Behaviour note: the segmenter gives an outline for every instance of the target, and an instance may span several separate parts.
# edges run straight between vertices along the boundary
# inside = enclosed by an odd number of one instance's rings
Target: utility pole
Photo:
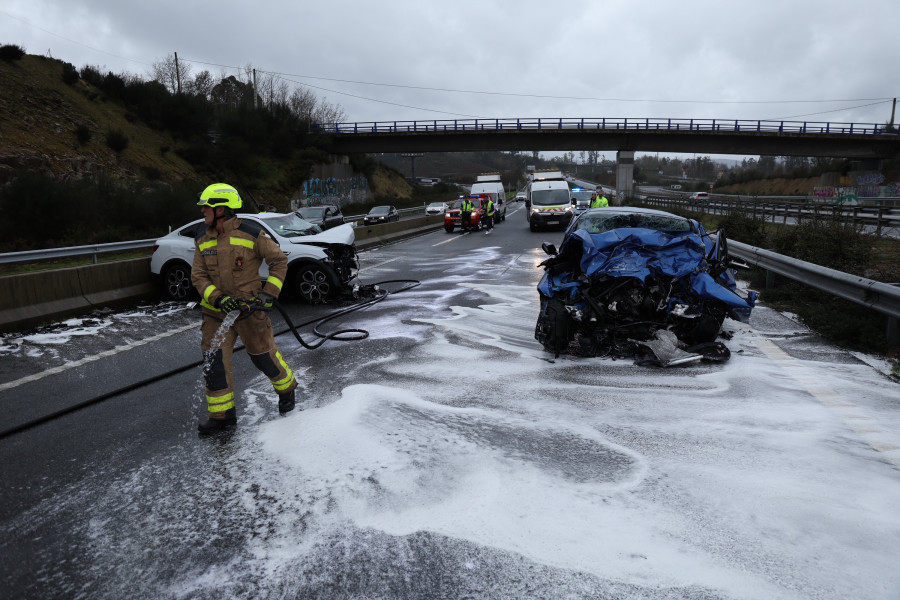
[[[175,61],[176,77],[177,94],[181,95],[181,81],[179,64],[178,59],[177,52],[174,52]]]
[[[897,99],[895,97],[893,100],[891,116],[890,123],[892,129],[893,129],[894,123],[895,112]]]
[[[256,70],[255,67],[252,71],[253,79],[253,85],[254,105],[254,109],[258,109],[257,77]]]

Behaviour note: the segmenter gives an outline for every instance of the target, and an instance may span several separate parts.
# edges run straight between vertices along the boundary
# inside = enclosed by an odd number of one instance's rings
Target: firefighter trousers
[[[273,329],[268,315],[261,311],[256,311],[237,321],[217,340],[217,332],[223,321],[204,313],[201,329],[201,349],[204,355],[204,368],[205,390],[209,415],[213,418],[222,417],[227,410],[235,407],[233,372],[233,347],[239,335],[253,364],[269,378],[277,394],[281,395],[289,393],[298,386],[292,370],[284,360],[275,343]]]

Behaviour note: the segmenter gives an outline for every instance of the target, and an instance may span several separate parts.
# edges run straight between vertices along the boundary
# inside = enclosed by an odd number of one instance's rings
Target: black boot
[[[234,428],[236,425],[236,414],[234,408],[224,411],[224,418],[210,418],[198,424],[198,432],[201,437],[211,435]]]
[[[285,394],[279,395],[279,401],[278,406],[280,415],[283,415],[291,411],[295,408],[295,394],[294,390],[293,390]]]

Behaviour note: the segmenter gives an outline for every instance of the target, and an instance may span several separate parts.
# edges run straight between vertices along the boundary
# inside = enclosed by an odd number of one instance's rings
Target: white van
[[[526,192],[526,215],[531,231],[536,231],[541,228],[554,227],[566,228],[574,216],[574,208],[571,202],[571,194],[568,182],[563,177],[560,171],[535,171],[533,178],[529,183]]]

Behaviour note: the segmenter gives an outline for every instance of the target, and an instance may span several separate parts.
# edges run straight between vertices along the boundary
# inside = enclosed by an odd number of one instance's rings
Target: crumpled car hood
[[[693,233],[667,234],[656,230],[641,228],[623,228],[592,235],[583,229],[572,233],[560,249],[560,256],[573,251],[572,244],[581,244],[580,268],[589,277],[601,275],[616,277],[635,277],[643,282],[649,276],[665,275],[677,278],[689,278],[691,290],[701,298],[718,300],[748,315],[753,304],[737,295],[733,289],[733,279],[728,278],[727,285],[712,277],[705,271],[708,248],[699,234]],[[539,290],[546,295],[552,295],[552,289],[567,285],[557,277],[544,277],[539,284]]]
[[[353,227],[349,224],[343,224],[314,235],[293,238],[291,242],[295,244],[309,244],[321,246],[326,246],[330,244],[339,244],[352,245],[355,240],[355,233]]]

